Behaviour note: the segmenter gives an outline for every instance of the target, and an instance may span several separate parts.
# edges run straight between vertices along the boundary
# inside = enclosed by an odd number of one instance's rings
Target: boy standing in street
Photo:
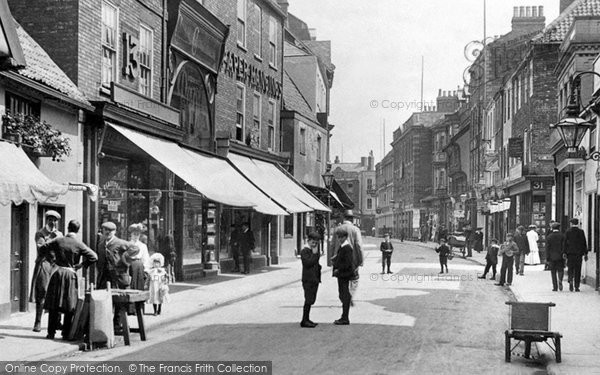
[[[385,267],[387,263],[387,273],[389,274],[393,273],[390,270],[391,261],[391,257],[393,252],[393,247],[391,241],[390,243],[390,238],[389,234],[385,234],[384,240],[380,245],[380,250],[382,253],[382,270],[381,274],[385,274]]]
[[[506,240],[501,246],[498,255],[502,257],[502,264],[500,272],[501,274],[499,283],[494,284],[498,286],[511,285],[513,276],[513,269],[514,257],[518,252],[518,248],[516,244],[513,240],[513,234],[508,232],[506,236]]]
[[[447,274],[448,272],[447,262],[450,251],[450,250],[446,243],[446,239],[444,238],[440,238],[440,245],[435,249],[436,253],[439,253],[439,258],[441,269],[440,275],[444,273],[444,266]]]
[[[308,246],[306,246],[301,250],[302,272],[302,284],[305,298],[302,321],[301,320],[300,326],[304,328],[313,328],[317,326],[317,323],[312,322],[309,317],[311,307],[315,302],[319,284],[321,281],[321,267],[319,263],[320,253],[318,247],[321,237],[317,232],[311,232],[308,236]]]

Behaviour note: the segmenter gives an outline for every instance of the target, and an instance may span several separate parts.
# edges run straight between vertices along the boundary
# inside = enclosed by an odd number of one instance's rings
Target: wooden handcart
[[[509,301],[505,303],[510,306],[509,311],[509,319],[510,329],[505,331],[505,361],[510,363],[512,351],[518,346],[520,342],[525,342],[525,350],[524,357],[529,359],[531,352],[531,342],[544,342],[554,351],[557,364],[561,362],[561,341],[562,335],[558,332],[552,332],[550,326],[551,320],[550,307],[554,307],[555,303],[521,302]],[[511,339],[517,340],[516,344],[511,346]],[[548,339],[552,340],[552,345],[548,344]]]

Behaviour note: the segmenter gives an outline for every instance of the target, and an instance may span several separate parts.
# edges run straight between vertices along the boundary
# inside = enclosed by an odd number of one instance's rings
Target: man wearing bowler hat
[[[41,320],[43,313],[44,302],[50,278],[54,269],[53,263],[51,260],[52,254],[42,254],[39,250],[42,245],[51,240],[64,235],[58,230],[58,222],[62,217],[56,210],[48,210],[45,214],[45,226],[36,232],[34,239],[38,250],[32,279],[29,302],[36,302],[36,312],[33,332],[41,332]]]
[[[587,244],[584,232],[578,226],[580,221],[576,218],[572,218],[570,221],[571,226],[565,233],[565,252],[567,261],[569,289],[572,292],[574,288],[576,292],[579,292],[581,278],[582,258],[588,261],[588,254]]]
[[[96,280],[98,289],[103,289],[107,287],[107,282],[111,282],[111,286],[117,288],[119,287],[118,275],[117,268],[119,261],[128,248],[128,243],[116,236],[116,225],[112,222],[106,222],[101,225],[102,237],[98,245],[97,250],[98,258]]]

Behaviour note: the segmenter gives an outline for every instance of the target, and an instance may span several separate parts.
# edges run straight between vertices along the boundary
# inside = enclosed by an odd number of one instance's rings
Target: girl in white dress
[[[538,244],[539,236],[536,230],[538,228],[534,225],[530,225],[529,230],[526,234],[527,239],[529,244],[530,252],[526,255],[525,259],[525,263],[529,265],[536,265],[541,263],[540,261]]]
[[[153,304],[154,311],[154,315],[161,315],[161,308],[162,304],[168,301],[169,287],[168,288],[169,278],[164,266],[164,256],[158,252],[149,257],[152,263],[152,267],[148,272],[148,277],[146,283],[146,289],[149,290],[149,298],[148,303]]]

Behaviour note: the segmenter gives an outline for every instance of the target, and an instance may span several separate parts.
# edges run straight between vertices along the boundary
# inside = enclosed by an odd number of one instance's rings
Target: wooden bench
[[[531,342],[544,342],[554,351],[557,364],[561,362],[561,340],[562,336],[560,333],[551,331],[550,324],[551,320],[550,307],[554,307],[555,303],[519,302],[510,301],[505,303],[510,306],[509,311],[509,321],[510,329],[505,331],[505,361],[510,363],[512,351],[523,341],[525,342],[525,350],[524,357],[529,359],[531,352]],[[511,339],[519,340],[514,347],[511,347]],[[552,340],[554,347],[547,342],[548,338]]]
[[[117,289],[112,289],[112,300],[115,310],[115,312],[118,316],[119,321],[122,326],[122,333],[115,332],[115,335],[122,335],[124,338],[124,345],[130,345],[130,332],[138,332],[142,341],[146,341],[146,336],[143,317],[144,305],[149,298],[149,292],[145,291],[126,289],[127,290]],[[138,328],[131,328],[129,327],[127,315],[130,303],[134,305],[138,323]]]

